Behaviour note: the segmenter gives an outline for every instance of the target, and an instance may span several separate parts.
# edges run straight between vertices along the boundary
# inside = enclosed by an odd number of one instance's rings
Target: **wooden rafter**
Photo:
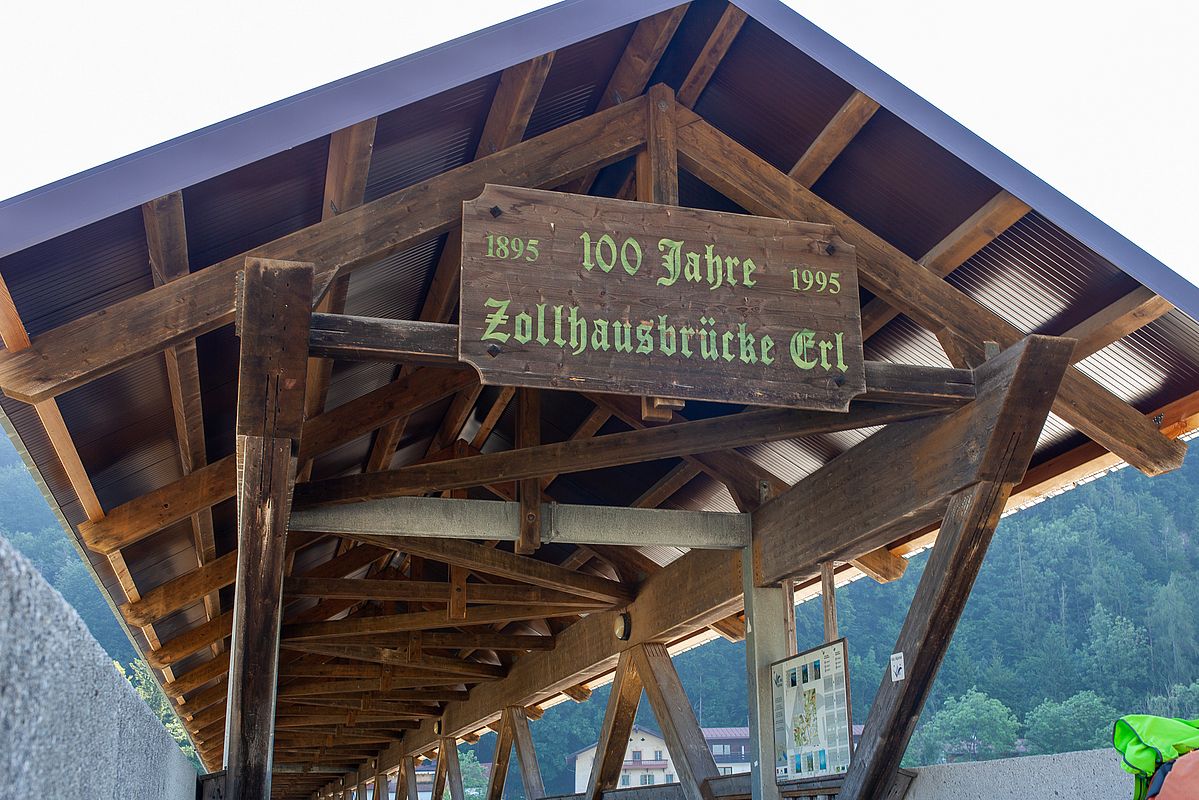
[[[1076,339],[1073,361],[1077,363],[1126,335],[1143,327],[1173,310],[1173,305],[1150,289],[1142,286],[1135,289],[1063,333],[1063,337]]]
[[[1002,189],[998,194],[963,222],[920,259],[918,263],[935,274],[943,277],[948,275],[1019,220],[1030,210],[1029,206]],[[900,313],[880,298],[873,298],[862,307],[862,335],[867,338],[873,335]]]
[[[361,205],[364,199],[378,119],[371,118],[334,132],[330,139],[322,206],[322,221]],[[314,416],[323,412],[333,365],[332,360],[313,358],[309,364],[305,400],[306,416]],[[336,277],[316,309],[321,312],[343,313],[349,286],[349,275]],[[307,478],[313,465],[310,460],[301,466],[301,478]]]
[[[207,465],[207,457],[201,389],[195,339],[182,341],[164,351],[165,362],[174,417],[182,471],[186,475]],[[182,192],[178,191],[143,204],[142,208],[152,275],[156,287],[190,274]],[[202,567],[217,557],[211,509],[202,509],[191,517],[197,564]],[[212,592],[204,597],[205,613],[210,620],[220,614],[220,593]]]
[[[1023,335],[1018,329],[885,241],[695,115],[679,127],[680,163],[706,182],[755,213],[811,220],[836,225],[841,236],[856,247],[860,280],[867,288],[933,331],[948,328],[974,341],[994,341],[1008,347]],[[1077,370],[1070,369],[1063,380],[1054,412],[1068,423],[1150,475],[1178,468],[1186,449],[1184,444],[1162,437],[1155,427],[1126,403]]]
[[[748,17],[743,11],[730,2],[725,9],[679,88],[677,95],[678,103],[687,108],[693,107],[710,81]]]
[[[247,256],[312,261],[318,265],[316,286],[323,287],[334,277],[450,230],[461,214],[461,201],[478,195],[489,180],[536,187],[558,185],[590,168],[600,167],[627,157],[643,145],[645,133],[644,100],[635,99],[355,208],[175,281],[80,318],[38,336],[27,350],[0,355],[0,385],[8,395],[25,402],[40,402],[126,366],[135,360],[234,321],[234,276],[240,272]],[[85,348],[91,356],[85,363],[73,356]]]
[[[509,68],[503,72],[482,131],[475,156],[476,160],[497,153],[521,142],[541,91],[553,62],[553,53],[548,53]],[[433,275],[433,280],[422,307],[419,319],[431,322],[448,322],[457,303],[461,256],[461,239],[452,232],[447,237]],[[377,431],[367,462],[367,471],[386,469],[390,464],[406,425],[408,417],[400,417],[388,423]],[[458,435],[456,430],[446,437],[451,440]]]
[[[685,14],[690,4],[685,3],[642,20],[638,23],[599,100],[596,111],[604,110],[642,94]],[[598,170],[592,170],[564,187],[565,191],[582,194],[588,193],[596,177]]]
[[[810,187],[815,183],[879,109],[880,105],[860,91],[855,90],[812,142],[789,172],[789,176],[806,187]]]

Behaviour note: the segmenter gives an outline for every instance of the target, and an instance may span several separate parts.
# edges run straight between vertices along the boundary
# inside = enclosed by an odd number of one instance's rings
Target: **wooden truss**
[[[162,197],[143,208],[157,288],[31,338],[0,290],[0,386],[9,396],[34,404],[88,513],[79,535],[89,548],[110,558],[126,595],[120,611],[150,642],[149,662],[158,670],[206,765],[227,764],[226,797],[319,793],[326,798],[394,782],[397,796],[416,797],[415,759],[438,753],[437,782],[461,798],[455,743],[496,725],[501,739],[488,798],[499,798],[513,743],[528,796],[544,795],[527,722],[561,694],[579,700],[616,671],[589,798],[611,787],[642,687],[659,717],[688,800],[712,799],[715,772],[665,649],[710,628],[732,638],[748,637],[752,721],[762,719],[761,668],[788,653],[783,619],[794,581],[804,592],[854,569],[886,581],[902,576],[907,550],[937,542],[895,649],[906,654],[907,679],[883,682],[840,798],[879,797],[889,786],[1004,506],[1121,459],[1152,475],[1179,466],[1186,446],[1173,438],[1193,426],[1194,400],[1165,409],[1162,428],[1070,365],[1170,310],[1167,302],[1141,288],[1069,331],[1070,338],[1027,337],[943,279],[1029,210],[1003,192],[917,261],[813,194],[810,187],[878,107],[855,93],[788,174],[778,170],[690,110],[745,18],[730,5],[677,93],[647,84],[685,9],[668,11],[639,23],[594,115],[528,140],[523,135],[553,54],[505,70],[474,162],[363,204],[374,120],[333,135],[321,222],[196,273],[188,272],[181,195]],[[830,223],[857,249],[861,281],[875,296],[863,309],[864,336],[901,313],[938,336],[955,369],[867,364],[867,392],[844,414],[761,408],[699,421],[665,399],[588,395],[590,413],[565,441],[541,441],[541,396],[508,388],[476,415],[481,427],[466,442],[461,436],[482,395],[474,373],[457,365],[457,250],[449,235],[418,321],[376,320],[342,314],[351,273],[403,248],[449,232],[486,182],[588,192],[601,168],[634,157],[624,195],[677,204],[677,169],[684,168],[752,213]],[[57,396],[158,352],[167,359],[183,477],[115,508],[102,509],[57,410]],[[235,454],[209,462],[205,450],[194,339],[235,320],[241,343]],[[556,476],[668,458],[679,462],[626,509],[550,504]],[[736,450],[739,446],[876,426],[882,429],[792,486]],[[196,569],[140,592],[124,566],[124,550],[183,520],[192,524]],[[324,405],[333,358],[395,362],[394,381],[328,411]],[[701,475],[726,487],[741,513],[720,515],[657,509]],[[1041,426],[1051,410],[1094,442],[1026,473]],[[445,400],[449,405],[424,458],[390,469],[408,418]],[[362,473],[310,480],[315,457],[369,434],[374,442]],[[211,507],[237,497],[237,550],[217,556]],[[154,623],[203,601],[205,620],[167,642],[157,639]],[[516,448],[481,452],[512,400],[517,401]],[[691,550],[663,568],[630,544],[676,545]],[[294,570],[298,555],[328,544],[338,541],[330,559]],[[754,798],[777,795],[773,780],[754,778]],[[218,592],[232,584],[235,606],[222,610]],[[209,659],[181,673],[180,664],[206,650]],[[627,641],[611,633],[621,617],[629,625]],[[497,501],[465,499],[477,487]],[[626,431],[602,433],[613,419]]]

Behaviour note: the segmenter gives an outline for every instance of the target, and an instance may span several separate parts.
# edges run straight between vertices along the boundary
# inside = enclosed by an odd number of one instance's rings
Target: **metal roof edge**
[[[567,0],[247,112],[0,202],[0,258],[160,197],[367,119],[428,97],[546,53],[636,21],[679,4],[683,0]]]
[[[1199,287],[1181,275],[1021,165],[780,0],[730,0],[750,16],[856,88],[1025,203],[1099,254],[1175,305],[1193,319],[1199,320]]]

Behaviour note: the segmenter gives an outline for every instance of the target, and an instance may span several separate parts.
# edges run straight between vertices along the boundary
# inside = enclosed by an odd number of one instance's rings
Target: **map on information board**
[[[845,773],[849,765],[852,748],[850,701],[845,639],[839,639],[772,665],[772,677],[776,780],[781,782]]]

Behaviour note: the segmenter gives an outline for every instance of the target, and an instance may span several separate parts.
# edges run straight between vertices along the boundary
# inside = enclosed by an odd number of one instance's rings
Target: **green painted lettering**
[[[793,362],[802,369],[809,370],[814,369],[817,365],[817,361],[809,355],[809,350],[815,343],[815,332],[809,329],[803,329],[793,335],[790,345],[790,352]]]
[[[579,355],[587,348],[587,328],[586,319],[578,315],[578,306],[572,306],[570,310],[569,320],[570,330],[570,344],[573,349],[573,355]]]
[[[485,321],[487,326],[485,332],[481,335],[481,340],[492,340],[506,343],[510,335],[497,329],[507,324],[509,317],[506,312],[511,300],[499,300],[492,298],[487,298],[484,303],[485,307],[496,309],[497,310],[487,315]]]
[[[676,350],[676,334],[674,326],[667,325],[667,315],[659,315],[659,347],[662,353],[667,356],[675,355]]]
[[[652,336],[653,326],[652,322],[643,321],[638,324],[636,329],[637,343],[638,341],[636,352],[639,354],[650,354],[653,350],[653,341]]]
[[[662,255],[662,266],[666,273],[666,277],[659,277],[655,284],[663,286],[671,286],[678,280],[680,273],[680,252],[683,242],[664,238],[658,241],[658,248]]]
[[[742,282],[745,287],[750,288],[754,287],[757,282],[750,277],[751,275],[757,268],[752,259],[747,258],[742,262],[743,274]]]
[[[747,331],[747,325],[741,322],[738,327],[738,333],[739,355],[741,361],[746,364],[752,364],[758,361],[755,351],[755,337]]]
[[[606,351],[610,349],[609,334],[609,324],[607,320],[603,319],[595,319],[592,324],[592,331],[591,344],[593,350],[602,351]]]

